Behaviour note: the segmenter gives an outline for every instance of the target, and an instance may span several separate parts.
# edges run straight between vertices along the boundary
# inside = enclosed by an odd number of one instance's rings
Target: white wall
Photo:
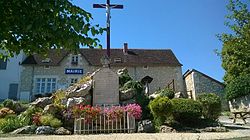
[[[20,70],[21,66],[19,64],[22,60],[24,56],[22,52],[21,54],[12,58],[9,58],[9,60],[7,60],[7,65],[6,70],[1,70],[0,68],[0,100],[3,100],[8,98],[9,88],[9,84],[11,83],[15,84],[14,83],[18,84],[18,88],[20,88]],[[18,90],[17,98],[19,98],[19,92]]]

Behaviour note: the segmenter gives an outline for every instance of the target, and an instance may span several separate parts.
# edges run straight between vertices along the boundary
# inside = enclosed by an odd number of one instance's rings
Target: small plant
[[[202,108],[200,102],[190,99],[178,98],[174,98],[176,99],[172,99],[173,107],[173,114],[174,120],[175,120],[181,123],[188,124],[192,124],[196,122],[197,124],[197,120],[201,118],[202,112]]]
[[[7,133],[13,131],[18,128],[28,125],[27,121],[24,119],[19,118],[15,116],[8,116],[10,117],[6,117],[2,119],[0,119],[0,129],[3,133]]]
[[[56,128],[61,126],[62,124],[62,122],[58,119],[53,116],[54,115],[48,114],[44,114],[46,115],[42,115],[40,118],[41,125],[50,126]]]
[[[39,113],[34,114],[32,118],[32,123],[38,126],[42,125],[41,124],[41,119],[42,113],[38,112]]]
[[[197,99],[201,104],[202,106],[202,114],[205,119],[217,120],[221,113],[221,102],[220,97],[213,93],[206,93],[199,95]]]

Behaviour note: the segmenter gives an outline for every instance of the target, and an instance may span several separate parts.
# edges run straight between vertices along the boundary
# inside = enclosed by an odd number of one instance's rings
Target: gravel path
[[[238,131],[233,132],[221,133],[168,133],[160,134],[162,133],[150,134],[138,134],[140,133],[134,134],[118,134],[98,135],[80,135],[62,136],[32,136],[20,137],[16,137],[0,138],[2,140],[63,140],[61,139],[68,140],[199,140],[221,139],[225,139],[239,137],[243,137],[250,136],[250,130],[242,130],[242,132],[236,132]]]
[[[148,134],[144,133],[124,134],[111,134],[91,135],[80,135],[60,136],[53,135],[51,136],[26,136],[12,137],[0,138],[0,140],[63,140],[61,139],[68,140],[195,140],[199,139],[200,140],[221,139],[226,139],[240,137],[249,137],[250,140],[250,123],[249,123],[246,125],[242,125],[242,122],[239,121],[238,125],[232,124],[232,120],[229,120],[228,117],[220,117],[220,122],[221,122],[226,126],[230,128],[230,132],[222,133],[156,133]],[[246,121],[250,122],[250,119]]]

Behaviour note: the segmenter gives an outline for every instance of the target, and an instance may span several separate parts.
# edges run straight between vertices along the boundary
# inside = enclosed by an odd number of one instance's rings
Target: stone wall
[[[200,73],[196,72],[194,72],[194,80],[195,90],[196,96],[197,96],[202,93],[206,92],[207,93],[215,93],[220,96],[222,96],[222,94],[224,90],[224,85],[215,81],[215,80],[209,78]]]
[[[78,80],[88,73],[86,72],[92,72],[101,67],[98,67],[89,65],[89,63],[79,54],[79,58],[78,65],[72,65],[71,62],[71,54],[69,54],[69,56],[65,58],[64,59],[60,64],[59,66],[51,66],[48,68],[43,67],[45,66],[39,66],[35,65],[34,68],[34,75],[32,75],[33,67],[34,66],[28,65],[22,65],[23,69],[21,72],[21,83],[20,94],[29,92],[34,95],[35,94],[35,78],[41,77],[52,78],[56,78],[57,80],[57,89],[62,88],[66,88],[69,86],[71,77],[72,78],[78,78]],[[132,77],[136,80],[139,81],[146,76],[149,76],[153,78],[153,82],[149,84],[150,92],[151,93],[161,88],[163,88],[174,79],[175,83],[175,88],[177,92],[183,92],[184,90],[184,82],[182,76],[182,71],[181,66],[176,67],[158,66],[147,66],[149,67],[145,68],[142,66],[138,66],[134,67],[129,67],[127,68],[131,77]],[[65,68],[83,68],[84,72],[84,74],[83,75],[79,75],[65,74]],[[123,67],[112,67],[112,70],[116,73],[118,69],[125,68]]]

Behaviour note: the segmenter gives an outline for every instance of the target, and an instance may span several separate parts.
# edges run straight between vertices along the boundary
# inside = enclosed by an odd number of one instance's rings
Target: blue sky
[[[111,48],[122,48],[124,42],[128,43],[129,48],[158,49],[172,49],[178,59],[183,65],[183,73],[188,69],[196,69],[220,81],[223,81],[224,70],[221,66],[221,59],[214,52],[215,49],[221,49],[222,44],[215,35],[224,32],[230,32],[228,28],[224,25],[225,17],[227,13],[226,6],[228,4],[228,0],[153,0],[111,0],[111,3],[124,5],[124,10],[118,10],[116,9],[111,11]],[[99,24],[104,28],[106,22],[105,9],[92,9],[92,3],[105,3],[107,0],[73,0],[73,3],[91,13],[93,18],[92,24]],[[101,41],[104,48],[106,48],[106,32],[103,35],[98,37]]]

